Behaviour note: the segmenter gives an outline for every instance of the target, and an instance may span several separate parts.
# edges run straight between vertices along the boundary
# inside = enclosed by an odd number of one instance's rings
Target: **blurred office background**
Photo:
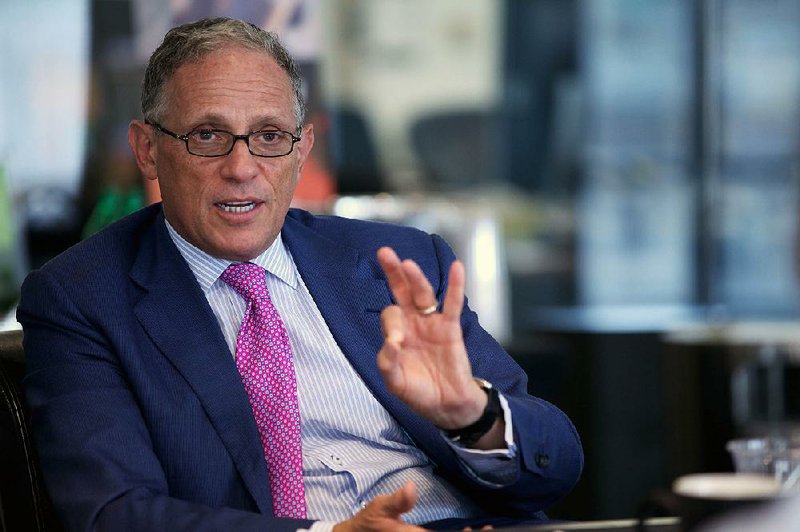
[[[588,452],[585,475],[574,494],[552,511],[555,516],[579,519],[630,516],[650,489],[667,486],[678,473],[731,469],[723,444],[731,436],[789,429],[800,416],[796,346],[800,342],[798,277],[798,153],[800,130],[800,0],[3,0],[0,4],[0,307],[10,328],[19,284],[25,273],[114,219],[159,197],[156,189],[145,189],[126,144],[127,123],[139,115],[139,86],[147,58],[171,25],[210,15],[238,16],[280,33],[301,64],[318,142],[298,192],[297,205],[316,211],[411,224],[444,235],[468,265],[468,295],[485,324],[529,372],[532,392],[558,403],[575,421]]]

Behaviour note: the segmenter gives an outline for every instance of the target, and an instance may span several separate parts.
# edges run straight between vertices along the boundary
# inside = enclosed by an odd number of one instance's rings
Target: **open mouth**
[[[251,201],[246,201],[244,202],[231,202],[217,203],[216,205],[220,208],[226,212],[235,213],[244,213],[248,212],[252,210],[256,207],[256,203]]]

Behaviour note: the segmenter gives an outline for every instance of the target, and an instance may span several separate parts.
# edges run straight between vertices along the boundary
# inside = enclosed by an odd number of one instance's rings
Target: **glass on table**
[[[781,484],[784,492],[800,492],[800,440],[780,437],[766,437],[730,440],[726,445],[734,464],[734,468],[737,473],[751,473],[771,476]]]

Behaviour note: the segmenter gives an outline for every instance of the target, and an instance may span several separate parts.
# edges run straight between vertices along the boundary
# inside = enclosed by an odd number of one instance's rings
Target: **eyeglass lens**
[[[247,137],[236,136],[229,132],[221,130],[198,130],[189,133],[187,144],[190,153],[203,156],[219,156],[228,154],[232,149],[236,139],[241,138],[245,140],[251,153],[260,156],[283,156],[292,152],[294,140],[291,134],[278,130],[269,130],[250,133]]]

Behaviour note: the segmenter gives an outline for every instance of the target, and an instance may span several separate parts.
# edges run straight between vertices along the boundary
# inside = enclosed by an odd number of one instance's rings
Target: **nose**
[[[246,141],[240,138],[235,140],[232,151],[226,156],[221,158],[223,162],[222,170],[224,179],[245,180],[250,179],[257,175],[259,168],[255,157],[249,151]]]

